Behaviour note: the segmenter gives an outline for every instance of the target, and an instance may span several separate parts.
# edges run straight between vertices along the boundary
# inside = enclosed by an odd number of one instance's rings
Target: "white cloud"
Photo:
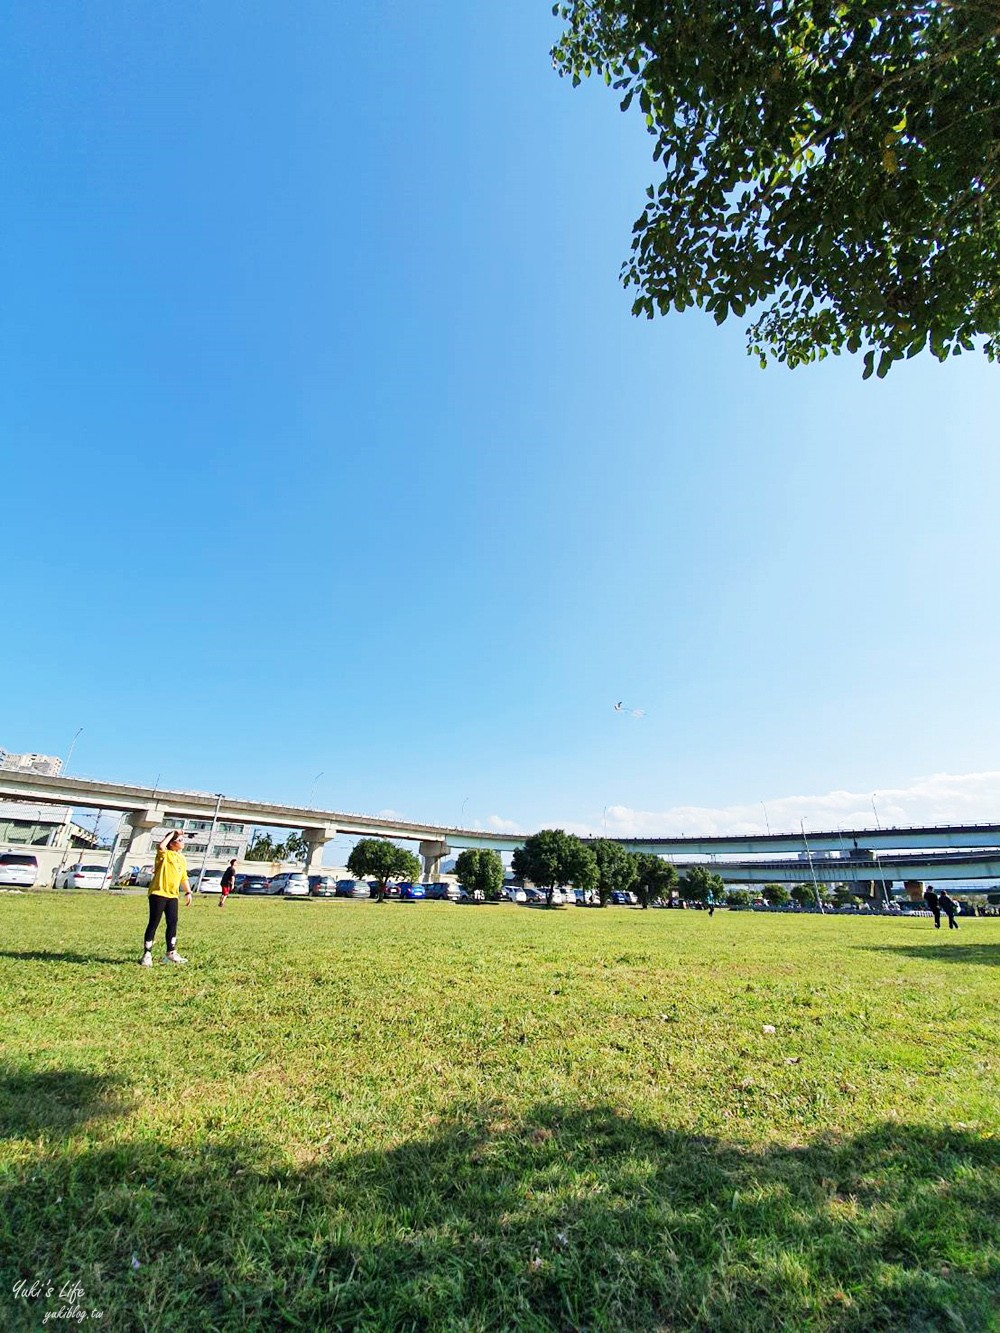
[[[836,790],[825,794],[777,797],[758,802],[721,807],[675,806],[662,811],[638,810],[619,805],[608,806],[606,813],[588,823],[564,824],[568,831],[599,837],[605,829],[609,837],[670,836],[757,833],[797,831],[803,819],[807,830],[875,827],[876,817],[872,804],[873,793]],[[959,775],[937,774],[915,780],[910,786],[874,791],[878,821],[883,827],[964,823],[1000,822],[1000,771]]]
[[[516,822],[506,819],[494,814],[489,816],[487,821],[489,828],[498,832],[520,833],[522,830]]]

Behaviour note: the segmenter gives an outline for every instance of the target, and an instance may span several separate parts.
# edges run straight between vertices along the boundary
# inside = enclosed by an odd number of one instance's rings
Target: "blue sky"
[[[637,323],[616,277],[653,167],[640,116],[622,116],[603,83],[574,90],[551,71],[548,51],[557,30],[546,3],[247,3],[13,3],[0,16],[3,226],[0,393],[8,650],[0,656],[0,746],[64,754],[79,727],[73,772],[248,795],[449,822],[661,831],[752,822],[763,799],[775,826],[867,805],[872,791],[912,818],[986,817],[1000,805],[997,617],[1000,370],[970,355],[944,366],[921,358],[867,384],[850,358],[792,372],[760,369],[744,354],[742,329],[693,314]],[[614,714],[617,699],[646,711],[641,720]]]

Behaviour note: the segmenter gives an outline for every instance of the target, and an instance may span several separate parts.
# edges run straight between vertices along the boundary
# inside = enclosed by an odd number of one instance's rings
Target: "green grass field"
[[[585,1329],[589,1330],[992,1329],[1000,1326],[1000,1092],[997,1015],[1000,921],[974,920],[950,936],[924,921],[681,912],[246,900],[181,908],[180,950],[192,960],[188,968],[137,967],[145,898],[42,894],[0,895],[0,1328],[42,1328],[47,1312],[100,1311],[102,1329]]]

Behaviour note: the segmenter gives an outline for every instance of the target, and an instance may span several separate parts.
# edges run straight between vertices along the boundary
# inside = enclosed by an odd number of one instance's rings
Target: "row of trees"
[[[547,903],[551,905],[555,890],[571,886],[597,895],[601,906],[606,905],[614,892],[633,892],[644,909],[653,902],[668,899],[676,888],[686,899],[704,902],[721,901],[725,886],[719,876],[702,867],[692,867],[679,879],[676,868],[656,855],[628,852],[618,843],[602,839],[586,842],[559,829],[547,829],[533,835],[513,855],[512,869],[519,882],[528,881],[545,892]],[[346,866],[354,877],[375,879],[378,901],[384,900],[389,883],[418,880],[422,868],[415,854],[382,839],[360,839],[353,849]],[[504,868],[499,852],[487,849],[466,849],[456,861],[456,877],[469,893],[490,902],[500,900],[504,880]]]
[[[571,885],[588,893],[596,892],[600,905],[605,906],[615,892],[634,893],[644,909],[653,902],[668,900],[675,889],[686,899],[703,902],[721,901],[724,885],[721,877],[700,866],[690,867],[681,878],[672,864],[655,855],[629,852],[618,843],[604,839],[584,841],[559,829],[548,829],[533,835],[513,854],[512,869],[519,880],[528,880],[546,893],[547,904],[551,905],[554,891]]]
[[[674,865],[653,854],[629,852],[618,843],[604,839],[585,841],[560,829],[547,829],[533,835],[513,854],[512,867],[518,882],[527,881],[543,890],[550,906],[555,890],[571,886],[597,895],[601,906],[606,906],[615,892],[634,893],[644,909],[654,902],[669,900],[675,891],[686,901],[748,906],[761,897],[773,906],[786,906],[792,901],[803,907],[816,904],[816,890],[812,884],[766,884],[758,891],[745,888],[727,889],[721,877],[704,866],[690,866],[681,876]],[[348,857],[347,868],[352,876],[376,880],[378,901],[384,900],[390,882],[413,882],[420,878],[421,866],[415,854],[384,839],[360,839]],[[456,877],[471,895],[489,901],[499,901],[504,884],[504,867],[499,853],[489,849],[466,849],[456,861]],[[850,885],[837,885],[831,895],[838,906],[858,897]]]
[[[283,842],[275,841],[268,832],[258,831],[255,836],[246,853],[246,861],[275,862],[304,860],[308,851],[308,843],[301,833],[291,832]]]

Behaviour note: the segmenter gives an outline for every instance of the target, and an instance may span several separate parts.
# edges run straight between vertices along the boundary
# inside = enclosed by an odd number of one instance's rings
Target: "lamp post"
[[[878,851],[874,850],[874,856],[877,870],[878,870],[882,902],[888,904],[889,898],[886,888],[886,883],[883,877],[881,869]],[[877,830],[881,833],[881,826],[875,802],[875,793],[872,793],[871,802]]]
[[[311,809],[316,786],[320,778],[324,776],[324,772],[322,771],[315,775],[312,784],[307,804]]]
[[[459,824],[459,828],[465,827],[463,823],[465,815],[465,809],[470,797],[466,796],[463,801],[460,814]]]
[[[63,772],[68,773],[70,763],[76,742],[83,729],[81,726],[73,736],[66,758],[63,765]]]
[[[821,914],[825,911],[824,910],[818,884],[811,851],[806,836],[804,825],[804,818],[800,818],[800,825],[811,874],[816,902]]]
[[[765,802],[761,801],[762,810],[764,814],[766,831],[769,837],[771,833]]]
[[[205,872],[207,863],[215,833],[218,820],[219,810],[223,797],[223,793],[218,793],[216,804],[210,829],[199,873],[199,891],[203,891],[203,885]]]

